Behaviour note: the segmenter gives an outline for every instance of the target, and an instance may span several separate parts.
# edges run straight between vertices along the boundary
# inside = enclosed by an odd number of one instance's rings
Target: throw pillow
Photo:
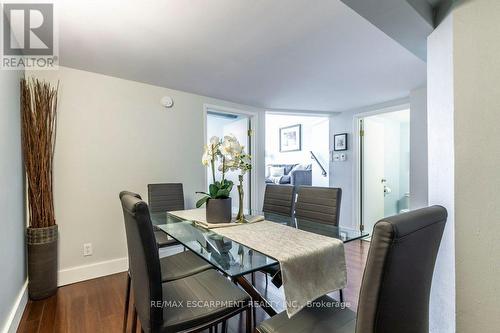
[[[271,167],[270,170],[270,176],[273,177],[279,177],[284,175],[284,168],[282,167]]]
[[[291,171],[291,172],[294,171],[305,170],[309,170],[309,165],[299,164],[295,166]]]

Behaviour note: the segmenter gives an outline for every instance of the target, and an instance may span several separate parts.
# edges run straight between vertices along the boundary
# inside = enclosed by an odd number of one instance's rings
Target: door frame
[[[360,231],[363,227],[362,222],[362,201],[361,197],[362,193],[362,170],[361,168],[362,164],[360,130],[360,120],[367,117],[381,114],[406,110],[409,110],[411,119],[411,110],[409,101],[404,103],[369,111],[358,113],[353,116],[353,158],[354,162],[353,175],[353,217],[356,222],[355,224]]]
[[[263,198],[261,192],[264,193],[260,187],[260,181],[264,182],[264,177],[260,177],[261,171],[259,167],[261,158],[263,141],[261,142],[259,133],[261,120],[261,114],[262,112],[223,106],[213,104],[203,103],[203,134],[204,140],[206,140],[207,132],[207,120],[208,110],[213,110],[222,113],[242,115],[248,117],[250,121],[250,130],[253,132],[249,139],[250,140],[252,160],[252,169],[250,173],[250,209],[255,209],[259,210],[259,204]],[[204,172],[204,187],[208,182],[207,172]]]

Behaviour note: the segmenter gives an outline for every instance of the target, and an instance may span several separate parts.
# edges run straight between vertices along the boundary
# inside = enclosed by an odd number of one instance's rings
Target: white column
[[[500,0],[475,0],[463,2],[457,5],[453,13],[454,52],[455,148],[455,220],[457,332],[499,332],[500,326],[500,138]]]
[[[500,124],[500,22],[500,2],[495,0],[456,1],[453,10],[428,39],[428,111],[429,165],[429,203],[447,206],[450,215],[436,265],[431,297],[431,332],[497,332],[500,325],[499,309],[500,305],[500,195],[500,142],[498,135]]]
[[[430,332],[441,333],[455,332],[455,291],[454,206],[455,195],[454,184],[454,146],[453,123],[454,103],[453,80],[453,26],[452,17],[448,16],[428,38],[427,74],[428,86],[428,159],[429,170],[428,175],[428,199],[430,205],[438,204],[448,208],[448,219],[436,263],[432,285],[430,307]]]

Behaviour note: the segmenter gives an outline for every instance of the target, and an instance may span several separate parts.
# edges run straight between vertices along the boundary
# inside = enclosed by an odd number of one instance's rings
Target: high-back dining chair
[[[294,205],[295,187],[291,185],[279,185],[269,184],[266,186],[263,207],[263,212],[280,214],[288,216],[292,216],[293,212]]]
[[[293,212],[295,199],[295,187],[291,185],[266,184],[263,207],[263,212],[265,213],[278,214],[288,216],[293,216]],[[274,277],[279,272],[280,268],[279,264],[278,264],[264,268],[260,271],[265,273],[266,287],[268,283],[268,275]],[[255,284],[255,276],[253,272],[251,276],[253,286]]]
[[[156,184],[148,184],[148,200],[151,213],[152,212],[167,212],[171,211],[184,210],[184,204],[183,183],[158,183]],[[168,238],[165,233],[155,228],[155,234],[158,246],[162,248],[179,244],[174,239]]]
[[[124,216],[129,262],[129,271],[131,275],[135,302],[134,311],[138,314],[143,332],[195,332],[212,327],[236,314],[247,311],[247,331],[249,332],[248,323],[251,323],[251,303],[248,295],[214,270],[210,269],[178,280],[162,283],[162,270],[157,246],[154,235],[147,203],[134,196],[126,193],[120,196]],[[186,305],[188,301],[194,304],[208,304],[205,306],[191,307]],[[134,333],[137,327],[132,327]],[[168,304],[180,305],[174,306]]]
[[[309,186],[299,186],[297,193],[297,200],[295,206],[295,218],[302,218],[333,225],[338,226],[339,222],[340,208],[342,192],[340,188],[319,187]]]
[[[178,244],[178,242],[173,239],[169,239],[165,233],[160,230],[156,228],[154,228],[154,233],[156,242],[158,247],[161,248]],[[142,199],[140,195],[136,193],[128,191],[122,191],[120,194],[120,200],[123,195],[130,195],[142,200]]]
[[[297,332],[334,333],[372,333],[376,332],[393,333],[429,333],[429,302],[432,278],[435,262],[447,217],[447,210],[440,206],[433,206],[383,219],[376,223],[374,229],[360,291],[357,314],[348,308],[334,307],[313,307],[305,308],[289,320],[286,313],[281,313],[261,323],[257,329],[260,333],[293,333]],[[326,295],[317,301],[334,301]]]
[[[187,251],[160,258],[161,274],[162,282],[173,281],[191,275],[198,273],[211,268],[211,266],[202,259],[191,252]],[[130,270],[127,274],[127,282],[124,308],[123,331],[125,333],[127,328],[128,315],[130,299],[131,279]],[[163,234],[166,239],[166,234],[160,230],[154,230],[154,237],[158,248],[161,248],[161,237]],[[119,195],[120,200],[125,196],[130,196],[142,201],[140,194],[128,191],[122,191]]]
[[[158,183],[156,184],[148,184],[148,197],[149,207],[151,212],[167,212],[171,211],[184,210],[184,204],[183,183]]]

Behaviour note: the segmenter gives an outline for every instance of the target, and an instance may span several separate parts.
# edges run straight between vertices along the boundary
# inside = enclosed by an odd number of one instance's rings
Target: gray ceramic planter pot
[[[231,197],[226,199],[211,199],[207,200],[206,207],[206,218],[208,223],[227,223],[231,222],[232,214],[232,206]]]

